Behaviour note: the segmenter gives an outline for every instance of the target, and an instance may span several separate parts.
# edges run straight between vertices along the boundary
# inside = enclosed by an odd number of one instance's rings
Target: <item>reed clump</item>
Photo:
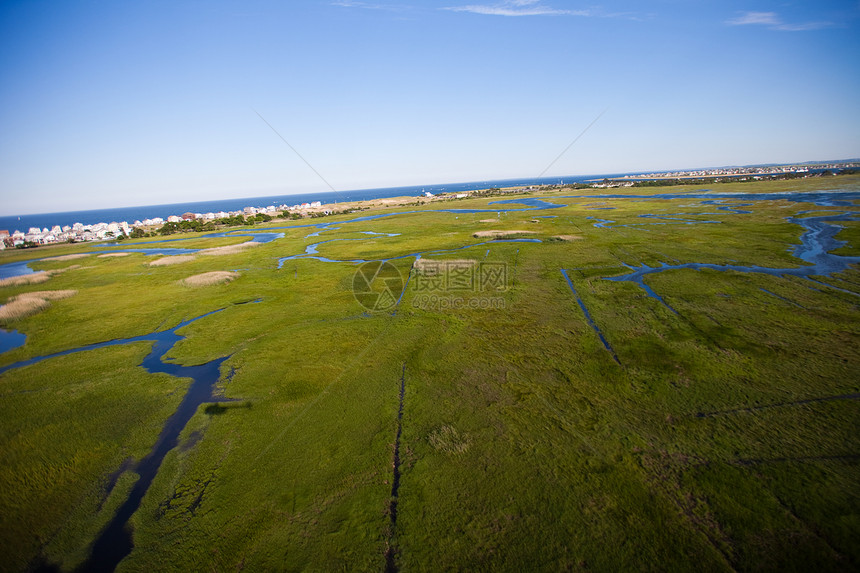
[[[21,294],[10,298],[7,303],[0,307],[0,320],[15,320],[38,313],[48,308],[51,300],[57,300],[70,297],[76,294],[77,290],[57,290],[55,291],[39,291]]]
[[[227,283],[239,276],[239,272],[221,271],[213,271],[187,277],[181,281],[183,285],[195,287]]]

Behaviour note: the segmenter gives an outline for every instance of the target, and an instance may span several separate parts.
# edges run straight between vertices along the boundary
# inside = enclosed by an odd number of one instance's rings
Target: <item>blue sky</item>
[[[263,116],[336,190],[537,176],[598,114],[605,113],[545,175],[573,175],[725,165],[860,157],[860,0],[804,2],[675,0],[582,2],[558,0],[422,0],[146,1],[139,2],[3,0],[0,13],[0,214],[18,214],[329,190],[326,185],[256,114]]]

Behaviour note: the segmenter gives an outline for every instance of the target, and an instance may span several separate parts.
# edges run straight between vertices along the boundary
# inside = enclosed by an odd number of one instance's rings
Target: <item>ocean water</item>
[[[469,191],[497,187],[510,187],[537,184],[581,183],[597,179],[621,177],[638,173],[614,173],[574,176],[509,179],[371,189],[240,198],[208,201],[67,212],[63,212],[0,217],[0,230],[27,232],[30,227],[49,228],[55,225],[70,226],[77,222],[87,225],[102,222],[106,223],[126,221],[130,224],[137,220],[158,217],[166,218],[170,215],[180,215],[186,212],[201,213],[241,210],[245,207],[262,207],[285,204],[290,205],[319,201],[325,204],[378,199],[402,196],[420,196],[424,190],[432,193]],[[822,169],[809,169],[814,173]]]
[[[87,225],[102,222],[108,223],[126,221],[130,224],[137,220],[158,217],[166,218],[170,215],[180,215],[186,212],[201,213],[241,210],[245,207],[262,207],[285,204],[291,205],[321,200],[322,204],[387,198],[408,195],[418,196],[425,190],[432,193],[469,191],[494,187],[506,187],[533,184],[551,184],[580,182],[604,176],[590,176],[530,178],[400,187],[333,192],[258,197],[119,208],[0,217],[0,230],[7,230],[11,233],[17,230],[25,232],[31,227],[50,228],[55,225],[70,226],[77,222]]]

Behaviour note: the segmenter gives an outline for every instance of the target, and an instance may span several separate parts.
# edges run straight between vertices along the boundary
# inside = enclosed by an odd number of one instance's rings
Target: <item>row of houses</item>
[[[47,244],[74,241],[92,241],[110,239],[123,234],[128,234],[131,229],[127,222],[112,222],[87,225],[76,223],[71,226],[62,226],[56,225],[50,228],[31,227],[25,232],[17,230],[11,233],[7,230],[0,230],[0,249],[22,245],[26,243]]]
[[[180,222],[184,220],[197,220],[208,221],[238,216],[253,216],[259,214],[265,214],[274,216],[283,211],[301,208],[301,206],[290,207],[286,205],[276,206],[273,205],[259,208],[251,207],[247,207],[238,211],[224,211],[204,213],[196,213],[188,212],[181,215],[172,215],[167,218],[167,222]],[[315,206],[320,206],[320,201],[313,204],[302,204],[306,207]],[[145,226],[150,225],[149,220],[144,220],[141,224]],[[163,224],[163,220],[159,221]],[[135,226],[138,226],[136,221]]]
[[[274,216],[283,211],[299,211],[305,209],[318,208],[322,206],[320,200],[291,206],[286,205],[261,207],[246,207],[240,211],[199,213],[188,212],[181,215],[169,215],[166,220],[160,217],[137,220],[130,224],[126,221],[85,225],[80,222],[68,227],[56,225],[50,228],[31,227],[26,232],[18,231],[0,230],[0,249],[11,248],[28,243],[41,244],[39,245],[72,241],[79,242],[109,240],[124,234],[129,235],[132,228],[151,229],[161,227],[166,222],[180,222],[184,220],[197,220],[208,221],[238,216],[253,216],[259,214]]]

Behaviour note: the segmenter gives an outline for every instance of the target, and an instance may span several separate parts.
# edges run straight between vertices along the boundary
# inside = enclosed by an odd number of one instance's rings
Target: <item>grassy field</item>
[[[33,262],[34,270],[66,270],[39,284],[0,287],[0,303],[34,290],[75,290],[40,312],[0,324],[28,334],[26,345],[0,355],[0,366],[97,342],[143,335],[223,307],[179,331],[186,337],[167,354],[173,362],[193,366],[226,356],[219,391],[236,402],[201,407],[166,458],[132,522],[134,548],[118,571],[280,571],[385,570],[387,552],[394,570],[551,570],[856,571],[860,566],[860,339],[858,268],[815,280],[757,273],[673,270],[645,277],[666,306],[633,283],[602,280],[629,272],[627,265],[705,263],[790,268],[803,266],[790,252],[804,230],[785,219],[803,211],[860,212],[858,207],[817,207],[806,202],[737,200],[749,214],[731,213],[693,199],[561,199],[600,193],[563,190],[533,195],[566,207],[497,213],[489,198],[377,211],[418,211],[366,222],[344,223],[311,238],[311,228],[284,229],[285,238],[239,252],[155,267],[145,255]],[[47,564],[70,572],[86,560],[91,545],[136,482],[133,463],[148,453],[189,382],[140,367],[150,343],[140,342],[57,357],[0,374],[0,545],[4,550],[1,571],[28,571]],[[302,258],[277,262],[323,240],[317,255],[334,260],[387,259],[410,283],[398,307],[368,314],[352,294],[355,264]],[[720,185],[712,191],[756,193],[860,189],[860,176]],[[94,251],[89,245],[64,246],[0,253],[0,263]],[[473,237],[481,230],[528,230],[541,243],[493,241]],[[858,222],[841,222],[839,255],[860,256]],[[417,252],[430,261],[466,261],[431,276],[411,269]],[[248,238],[198,238],[164,245],[202,249],[240,243]],[[212,271],[238,272],[230,282],[194,287],[183,279]],[[503,287],[479,285],[480,271],[492,263],[503,270]],[[638,195],[701,191],[686,186],[622,191]],[[432,213],[439,207],[493,210],[480,213]],[[392,499],[396,443],[400,489]],[[594,321],[590,326],[561,268]],[[592,217],[615,221],[607,228],[595,228]],[[398,437],[401,379],[405,389]],[[345,214],[319,222],[348,221]],[[619,360],[605,349],[597,328]]]

